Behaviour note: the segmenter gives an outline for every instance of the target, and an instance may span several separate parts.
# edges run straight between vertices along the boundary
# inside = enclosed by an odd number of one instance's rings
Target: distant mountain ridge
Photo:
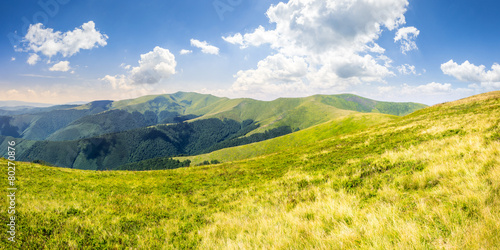
[[[0,110],[1,108],[10,107],[47,107],[54,106],[54,104],[40,103],[32,102],[28,102],[12,100],[9,100],[5,101],[0,101]]]
[[[262,128],[255,132],[264,132],[264,129],[270,129],[282,126],[290,126],[294,129],[302,129],[338,117],[339,109],[362,112],[373,112],[402,116],[427,106],[414,103],[400,103],[380,102],[353,95],[319,95],[303,98],[282,98],[269,102],[243,98],[237,99],[221,98],[210,95],[187,92],[178,92],[173,94],[145,96],[133,99],[119,101],[101,100],[78,106],[72,105],[63,105],[30,110],[20,113],[0,113],[0,135],[12,136],[32,140],[46,140],[59,141],[79,139],[159,124],[176,123],[196,119],[217,118],[221,119],[226,118],[241,122],[249,119],[258,122]]]
[[[241,145],[272,138],[336,119],[359,113],[376,113],[392,115],[404,115],[427,106],[415,103],[399,103],[381,102],[353,95],[319,95],[302,98],[280,98],[273,101],[260,101],[247,98],[231,99],[189,92],[178,92],[173,94],[145,96],[133,99],[118,101],[104,100],[91,102],[80,106],[68,105],[37,109],[27,113],[0,116],[0,143],[9,137],[22,139],[19,146],[24,150],[20,157],[26,160],[41,160],[60,166],[87,169],[104,169],[151,158],[206,153],[214,150]],[[145,150],[142,156],[138,157],[137,147]],[[194,140],[207,140],[199,145]],[[168,149],[158,150],[154,148],[163,147]],[[156,134],[151,140],[150,132]],[[211,136],[219,132],[220,136]],[[208,125],[208,130],[202,127]],[[135,149],[127,146],[134,145]]]

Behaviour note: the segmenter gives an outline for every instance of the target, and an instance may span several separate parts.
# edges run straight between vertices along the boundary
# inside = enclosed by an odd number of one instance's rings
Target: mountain
[[[14,247],[47,248],[53,249],[70,248],[225,249],[229,248],[351,249],[357,248],[404,249],[440,249],[444,248],[495,249],[500,243],[500,90],[422,109],[401,118],[389,117],[383,122],[364,127],[352,129],[357,119],[371,119],[360,114],[319,125],[257,144],[262,146],[241,146],[255,151],[256,157],[250,154],[231,161],[229,153],[218,155],[226,162],[208,166],[194,166],[162,171],[86,171],[51,167],[28,163],[17,162],[16,183],[22,203],[17,209],[22,227]],[[5,200],[0,207],[0,218],[8,221]],[[267,146],[275,147],[266,152],[258,153]],[[10,244],[4,236],[0,244]],[[1,182],[1,188],[7,188],[8,182]],[[8,165],[3,158],[0,164]]]
[[[31,109],[18,115],[4,116],[0,116],[0,135],[18,137],[31,140],[44,140],[58,130],[67,126],[74,121],[82,117],[102,112],[108,109],[107,105],[112,101],[95,101],[87,108],[78,108],[81,106],[63,105],[44,108]]]
[[[221,119],[232,119],[238,122],[252,120],[259,124],[259,128],[249,134],[259,133],[285,126],[289,126],[294,130],[303,129],[332,119],[346,114],[345,110],[364,112],[372,112],[397,115],[404,115],[427,106],[421,104],[409,103],[392,103],[380,102],[351,95],[325,96],[316,96],[305,98],[282,98],[271,102],[259,101],[251,99],[230,99],[195,93],[178,92],[174,94],[147,96],[134,99],[119,101],[96,101],[80,106],[56,106],[45,109],[29,110],[18,113],[4,113],[0,118],[0,135],[19,137],[24,139],[33,140],[66,141],[86,138],[160,124],[175,123],[198,119],[216,118]]]
[[[148,96],[122,101],[95,101],[81,106],[39,113],[0,117],[2,135],[0,141],[4,145],[12,137],[25,139],[18,141],[18,146],[23,149],[18,159],[29,161],[42,161],[62,167],[99,170],[114,169],[122,165],[155,158],[202,154],[225,148],[238,146],[266,140],[287,134],[342,117],[368,112],[395,114],[403,114],[423,107],[425,105],[410,103],[391,103],[379,102],[351,95],[327,96],[315,96],[304,98],[282,98],[268,102],[249,99],[231,99],[193,93],[179,92],[171,95]]]

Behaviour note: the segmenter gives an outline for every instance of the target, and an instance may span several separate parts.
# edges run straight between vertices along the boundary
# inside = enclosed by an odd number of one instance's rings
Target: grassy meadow
[[[6,229],[0,239],[0,248],[5,249],[310,249],[392,249],[496,249],[500,244],[500,93],[496,91],[423,109],[401,118],[383,115],[353,116],[330,121],[283,137],[194,157],[194,161],[217,159],[223,164],[159,171],[87,171],[49,167],[30,163],[18,163],[16,174],[17,182],[17,243],[8,243]],[[0,204],[0,220],[7,223],[7,200],[4,195]],[[2,190],[7,188],[7,178],[4,174],[5,181],[0,181]],[[7,166],[6,160],[2,159],[0,165]]]

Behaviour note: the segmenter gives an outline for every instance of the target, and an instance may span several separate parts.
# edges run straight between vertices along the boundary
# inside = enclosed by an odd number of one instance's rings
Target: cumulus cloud
[[[487,71],[485,66],[481,65],[477,66],[473,64],[466,60],[465,62],[459,65],[452,60],[449,61],[441,65],[441,69],[444,74],[449,75],[454,77],[458,80],[465,82],[480,83],[482,87],[490,89],[500,88],[500,65],[495,63],[491,66],[491,70]]]
[[[135,84],[141,84],[146,83],[151,84],[158,83],[161,79],[165,79],[176,73],[175,69],[176,65],[175,57],[168,49],[164,49],[157,46],[154,50],[148,53],[141,55],[141,60],[139,60],[139,67],[133,67],[130,73],[130,79],[132,79]]]
[[[270,7],[266,13],[271,23],[275,24],[275,28],[269,29],[260,26],[252,32],[245,34],[238,33],[221,38],[228,43],[238,45],[243,49],[252,46],[268,45],[274,52],[257,64],[256,69],[244,70],[239,72],[235,75],[236,79],[232,90],[260,89],[264,92],[271,90],[276,94],[289,90],[317,92],[323,90],[344,90],[353,85],[365,82],[383,82],[385,77],[395,75],[390,69],[391,60],[382,53],[386,51],[376,43],[384,28],[392,31],[405,23],[404,13],[408,4],[408,0],[387,0],[383,1],[351,0],[326,1],[321,0],[291,0],[287,3],[281,2]]]
[[[490,71],[486,71],[486,67],[483,65],[476,66],[476,65],[470,63],[468,60],[460,65],[452,60],[449,61],[441,65],[441,69],[443,73],[452,76],[461,81],[470,82],[475,82],[500,81],[500,64],[493,64]]]
[[[239,71],[236,75],[237,79],[233,86],[233,90],[244,92],[250,91],[263,93],[280,91],[282,89],[295,90],[299,91],[306,90],[306,86],[304,84],[300,84],[301,79],[308,73],[308,63],[301,57],[287,57],[281,54],[276,54],[278,55],[269,56],[258,63],[257,69],[251,70]],[[266,81],[269,79],[273,79],[274,83],[270,84]]]
[[[180,50],[179,54],[182,55],[191,54],[192,52],[192,50],[189,50],[184,49]]]
[[[95,22],[91,21],[85,23],[80,27],[76,28],[72,31],[68,31],[64,33],[48,28],[44,28],[43,24],[39,23],[30,26],[26,35],[24,38],[25,45],[27,50],[37,53],[41,53],[47,57],[51,57],[57,54],[60,54],[64,57],[68,57],[73,55],[84,49],[88,50],[99,46],[103,46],[107,45],[108,36],[99,32],[99,31],[95,29]]]
[[[113,76],[107,75],[100,79],[110,83],[114,89],[131,89],[138,85],[151,84],[159,83],[163,79],[167,79],[176,73],[175,69],[177,64],[175,57],[169,50],[156,46],[154,50],[140,56],[141,58],[138,62],[139,66],[135,67],[125,66],[121,66],[126,69],[131,68],[127,74],[117,75]]]
[[[254,32],[243,35],[238,33],[232,36],[222,37],[222,39],[229,43],[234,44],[240,45],[240,48],[246,48],[250,46],[259,46],[266,43],[273,44],[277,42],[278,37],[276,32],[272,31],[266,31],[263,26],[259,26]]]
[[[35,65],[40,59],[40,57],[36,54],[33,53],[29,55],[31,56],[27,59],[27,63],[30,65]]]
[[[209,44],[205,41],[200,41],[195,39],[191,39],[190,42],[192,47],[193,46],[199,48],[200,48],[203,53],[208,54],[218,55],[219,53],[219,48],[216,47]]]
[[[61,61],[61,62],[54,64],[50,69],[49,67],[49,71],[55,71],[66,72],[70,70],[72,68],[69,66],[70,62],[68,61]]]
[[[15,61],[17,59],[15,57],[11,57],[11,61]]]
[[[414,65],[404,64],[397,67],[398,72],[402,75],[417,75],[416,69]]]
[[[418,36],[421,32],[416,28],[412,26],[408,27],[404,27],[399,29],[396,33],[394,40],[394,42],[398,42],[398,40],[401,44],[401,52],[404,54],[412,50],[417,50],[418,48],[415,41]]]

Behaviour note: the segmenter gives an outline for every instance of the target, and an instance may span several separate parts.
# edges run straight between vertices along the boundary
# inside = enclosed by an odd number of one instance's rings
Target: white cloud
[[[127,75],[117,75],[113,76],[107,75],[99,80],[108,81],[114,89],[133,89],[134,85],[153,84],[159,83],[163,79],[167,79],[176,73],[175,69],[177,64],[175,57],[169,50],[156,46],[154,50],[140,56],[142,58],[138,62],[139,66],[131,68]],[[126,67],[123,63],[122,66],[126,69],[130,68],[128,64]]]
[[[113,89],[119,89],[126,90],[133,89],[133,86],[129,83],[131,83],[129,79],[124,75],[117,75],[113,76],[107,75],[106,76],[100,79],[100,80],[109,82],[111,85]]]
[[[441,69],[444,74],[452,76],[461,81],[468,82],[476,83],[480,83],[482,87],[489,89],[496,89],[500,88],[500,65],[495,63],[491,66],[491,70],[487,71],[485,66],[483,65],[476,66],[468,61],[466,61],[460,65],[451,60],[441,65]]]
[[[417,75],[416,69],[414,65],[404,64],[397,67],[396,67],[398,71],[401,75]]]
[[[70,64],[69,61],[62,61],[55,64],[50,68],[49,67],[49,71],[55,71],[66,72],[70,70],[72,68],[68,65]]]
[[[441,83],[432,82],[425,85],[414,86],[410,86],[404,83],[401,92],[404,94],[428,94],[432,95],[437,94],[448,93],[452,91],[452,85],[448,83],[441,84]]]
[[[120,67],[124,69],[129,70],[131,67],[131,65],[128,65],[124,63],[123,63],[119,65],[121,66]]]
[[[130,79],[136,84],[141,84],[146,83],[151,84],[158,83],[161,79],[165,79],[176,73],[175,69],[176,65],[175,57],[168,49],[164,49],[157,46],[154,50],[148,53],[141,55],[141,60],[139,60],[139,67],[133,67],[130,73]]]
[[[40,57],[36,54],[32,53],[28,59],[27,62],[30,65],[35,65],[40,59]]]
[[[238,33],[232,36],[228,36],[226,37],[222,36],[222,39],[229,43],[234,44],[239,44],[243,48],[248,47],[243,44],[247,43],[245,42],[241,33]]]
[[[416,28],[412,26],[408,27],[404,27],[399,29],[396,33],[394,40],[394,42],[396,42],[400,41],[401,43],[401,50],[403,54],[412,50],[417,50],[418,48],[415,41],[418,36],[421,32]]]
[[[281,54],[270,56],[259,62],[256,70],[239,71],[236,75],[237,79],[233,86],[233,90],[240,92],[257,92],[263,94],[263,93],[280,91],[284,89],[302,91],[306,90],[306,86],[301,83],[302,79],[308,73],[308,66],[305,60],[301,57],[286,57]],[[267,79],[273,79],[275,83],[268,83]]]
[[[431,82],[426,84],[416,85],[406,84],[382,86],[377,87],[373,86],[366,86],[359,94],[366,97],[374,99],[379,99],[381,98],[387,101],[402,102],[418,102],[432,105],[446,101],[451,101],[467,97],[475,93],[480,93],[480,91],[474,89],[469,86],[469,88],[458,88],[449,83],[443,83]]]
[[[260,26],[253,31],[255,32],[245,34],[244,36],[239,33],[232,36],[222,37],[222,39],[231,44],[236,44],[240,45],[240,48],[246,48],[249,46],[259,46],[266,43],[273,44],[277,41],[278,37],[276,35],[277,33],[273,31],[266,31],[264,27]]]
[[[51,57],[59,53],[64,57],[68,57],[77,53],[82,49],[91,49],[99,46],[103,46],[107,45],[108,36],[99,32],[95,28],[95,22],[90,21],[77,28],[72,31],[68,31],[64,33],[48,28],[44,28],[43,24],[39,23],[30,26],[24,40],[26,44],[26,50],[37,53],[39,52],[48,57]]]
[[[189,50],[184,49],[180,50],[179,54],[180,52],[180,56],[181,55],[191,54],[192,52],[192,50]]]
[[[11,61],[15,61],[17,59],[15,57],[11,57]]]
[[[233,35],[222,37],[226,42],[237,45],[243,48],[268,44],[275,52],[257,64],[257,68],[238,72],[233,87],[232,91],[240,91],[253,89],[270,94],[280,94],[286,91],[295,91],[299,94],[303,94],[305,90],[312,93],[325,90],[345,90],[351,86],[365,82],[384,82],[384,78],[395,74],[389,70],[391,59],[382,54],[386,51],[376,43],[384,28],[392,30],[405,23],[404,13],[408,4],[408,0],[390,0],[378,1],[360,0],[356,1],[350,0],[327,1],[321,0],[291,0],[287,3],[279,3],[270,7],[266,13],[271,23],[275,24],[275,28],[267,30],[260,26],[250,33],[245,34],[237,33]]]
[[[218,55],[219,53],[219,48],[216,47],[209,44],[205,41],[200,41],[195,39],[191,39],[190,42],[192,47],[193,46],[199,48],[200,48],[203,53],[207,54],[211,54]]]

